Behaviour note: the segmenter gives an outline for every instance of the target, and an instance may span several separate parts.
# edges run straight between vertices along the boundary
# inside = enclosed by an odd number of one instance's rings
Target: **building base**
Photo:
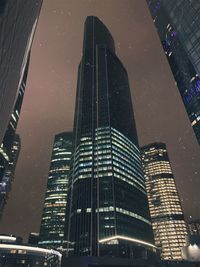
[[[129,266],[138,267],[159,267],[161,266],[159,262],[150,262],[149,260],[135,259],[131,259],[112,257],[91,257],[83,256],[81,257],[73,257],[67,258],[63,257],[62,262],[62,267],[115,267],[113,266],[120,267],[125,267]]]

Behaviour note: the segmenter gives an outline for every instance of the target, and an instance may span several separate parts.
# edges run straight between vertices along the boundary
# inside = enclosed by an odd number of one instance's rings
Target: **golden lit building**
[[[166,145],[162,143],[153,143],[141,148],[146,184],[146,190],[147,190],[149,206],[153,229],[156,246],[160,249],[162,260],[182,260],[181,249],[185,244],[187,232],[182,209],[176,186],[174,179],[167,152]]]

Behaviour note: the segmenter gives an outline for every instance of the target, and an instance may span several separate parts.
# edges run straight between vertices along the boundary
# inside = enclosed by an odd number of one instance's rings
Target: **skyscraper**
[[[186,236],[187,234],[186,227],[180,201],[175,183],[174,178],[168,156],[166,145],[162,143],[153,143],[141,148],[142,154],[144,173],[145,171],[146,186],[151,217],[155,241],[156,246],[161,249],[161,258],[165,260],[182,260],[181,249],[186,243]]]
[[[152,0],[147,0],[148,5],[157,30],[164,50],[178,88],[187,112],[198,142],[200,145],[200,77],[199,79],[200,71],[200,41],[200,19],[198,15],[200,8],[198,1],[192,1],[182,0],[178,1]]]
[[[18,135],[16,135],[16,131],[18,123],[24,95],[28,72],[30,57],[30,51],[29,53],[25,68],[23,72],[23,76],[20,85],[17,97],[14,106],[4,137],[0,149],[0,204],[0,213],[2,214],[4,206],[6,202],[11,186],[11,182],[14,178],[14,174],[20,148],[20,140]],[[15,149],[17,146],[17,155]]]
[[[72,152],[72,133],[63,132],[65,133],[56,134],[53,147],[50,167],[45,198],[44,205],[43,213],[41,223],[39,242],[39,245],[43,247],[55,249],[62,250],[63,244],[64,235],[65,215],[67,195],[68,183],[69,175],[70,163]]]
[[[127,72],[115,53],[114,41],[106,26],[96,17],[91,16],[86,19],[84,32],[83,53],[79,67],[74,126],[74,147],[72,165],[69,186],[65,238],[68,245],[69,255],[82,256],[101,256],[105,255],[132,258],[136,257],[140,258],[145,249],[149,251],[154,248],[152,231],[149,215],[145,184],[141,163],[141,159],[139,150]]]
[[[28,0],[30,1],[18,0],[13,1],[11,0],[1,0],[0,7],[0,30],[1,28],[0,37],[0,122],[0,142],[1,144],[8,124],[19,89],[24,73],[24,69],[26,64],[37,22],[42,2],[42,0]]]

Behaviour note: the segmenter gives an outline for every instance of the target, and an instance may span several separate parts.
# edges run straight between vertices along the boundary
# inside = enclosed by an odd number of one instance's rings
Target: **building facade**
[[[1,30],[0,35],[0,115],[0,163],[0,210],[1,216],[9,192],[14,173],[13,165],[14,167],[17,159],[13,153],[13,149],[15,147],[16,130],[18,122],[23,99],[27,77],[30,57],[30,50],[38,19],[42,3],[42,0],[34,0],[28,1],[18,0],[14,1],[10,0],[2,0],[0,4],[0,26]]]
[[[20,148],[20,141],[19,137],[16,133],[16,131],[19,119],[21,109],[23,101],[26,84],[28,72],[30,57],[30,51],[29,53],[25,68],[23,72],[23,76],[20,85],[17,97],[15,101],[13,110],[8,124],[7,129],[3,138],[0,149],[0,216],[1,216],[11,187],[11,182],[14,178],[14,174]]]
[[[24,71],[26,64],[37,22],[40,11],[42,0],[29,0],[31,1],[18,0],[14,1],[10,0],[1,0],[0,7],[0,30],[1,28],[0,37],[0,115],[0,121],[1,119],[0,128],[0,143],[2,143],[3,138],[5,134],[19,89],[24,73]]]
[[[155,248],[153,239],[144,180],[139,149],[127,73],[124,67],[116,55],[113,38],[104,24],[96,17],[91,16],[86,18],[84,33],[83,54],[79,68],[74,126],[74,150],[70,177],[66,221],[65,240],[68,245],[67,250],[68,256],[102,256],[106,255],[124,257],[140,257],[144,250],[148,251]]]
[[[198,12],[200,8],[198,1],[193,1],[182,0],[176,1],[154,0],[147,0],[148,5],[159,36],[165,53],[181,96],[191,124],[199,144],[200,144],[200,77],[199,79],[200,71],[200,64],[199,66],[200,58],[200,20],[198,16]]]
[[[44,248],[40,248],[37,246],[28,246],[24,244],[23,245],[22,238],[14,236],[12,236],[0,235],[0,266],[3,267],[38,267],[61,267],[61,258],[62,256],[58,251],[45,249]]]
[[[186,243],[187,232],[182,209],[170,163],[166,147],[166,145],[162,143],[153,143],[141,148],[144,173],[145,173],[146,185],[150,212],[156,246],[160,249],[162,260],[181,260],[182,258],[181,249]]]
[[[181,42],[189,58],[196,70],[200,77],[200,19],[199,15],[200,11],[200,6],[199,1],[193,0],[178,0],[174,1],[162,0],[161,1],[166,11],[169,16],[171,23],[177,32],[179,36]]]
[[[53,148],[49,173],[48,177],[46,193],[45,197],[43,213],[42,217],[40,230],[39,245],[43,247],[54,249],[62,250],[63,245],[66,208],[67,195],[69,174],[70,164],[72,153],[72,133],[64,132],[55,136]]]
[[[9,193],[11,190],[12,182],[15,176],[15,172],[18,159],[21,147],[21,145],[20,136],[17,134],[15,134],[12,140],[12,145],[9,151],[9,160],[5,162],[4,168],[5,168],[3,175],[0,182],[0,219],[2,215],[4,210],[4,208],[6,203],[9,195]]]

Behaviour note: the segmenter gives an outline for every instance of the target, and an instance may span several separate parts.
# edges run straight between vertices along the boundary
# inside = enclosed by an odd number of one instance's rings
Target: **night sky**
[[[31,232],[38,232],[42,210],[54,135],[63,131],[71,131],[73,124],[73,119],[78,65],[81,59],[84,21],[87,15],[96,15],[103,21],[111,32],[115,41],[117,53],[128,72],[131,91],[140,146],[156,141],[166,142],[176,182],[186,217],[195,219],[200,217],[200,199],[199,195],[200,181],[200,150],[172,75],[148,10],[145,0],[44,0],[39,22],[32,49],[31,61],[28,80],[18,128],[18,132],[21,137],[22,147],[16,171],[16,175],[0,227],[0,233],[11,233],[25,237]]]

